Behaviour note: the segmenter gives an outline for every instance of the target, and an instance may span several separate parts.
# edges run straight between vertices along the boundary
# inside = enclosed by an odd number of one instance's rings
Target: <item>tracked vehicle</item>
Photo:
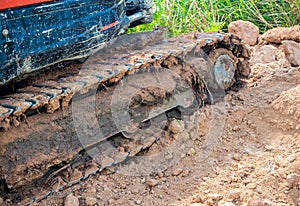
[[[119,164],[148,148],[161,138],[161,132],[166,132],[162,123],[174,118],[181,119],[195,112],[202,105],[213,102],[240,80],[248,76],[250,72],[248,64],[249,53],[238,37],[231,34],[213,33],[192,33],[165,40],[164,30],[160,29],[150,32],[122,35],[127,28],[152,21],[153,5],[152,0],[117,0],[113,1],[99,0],[22,0],[17,1],[1,1],[0,6],[0,15],[2,35],[0,39],[1,68],[0,73],[1,96],[0,101],[0,194],[5,199],[10,199],[15,203],[21,202],[31,204],[73,185],[110,166]],[[161,120],[163,114],[166,118]]]
[[[17,1],[1,1],[0,5],[1,21],[0,31],[2,31],[0,55],[1,55],[0,86],[15,78],[58,62],[70,59],[75,59],[82,58],[90,54],[93,50],[121,33],[131,25],[136,25],[150,22],[152,18],[151,1],[127,1],[125,6],[125,1],[104,1],[94,0],[90,1],[82,0],[66,0],[62,1],[46,0],[21,0]]]

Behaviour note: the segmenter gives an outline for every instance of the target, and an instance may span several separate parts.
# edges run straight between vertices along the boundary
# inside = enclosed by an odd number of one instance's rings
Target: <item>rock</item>
[[[193,148],[191,148],[188,152],[187,154],[190,156],[194,156],[196,153],[195,149]]]
[[[208,199],[205,201],[206,205],[210,206],[214,206],[215,205],[215,201],[211,199]]]
[[[150,179],[147,179],[146,184],[151,187],[155,187],[159,182],[158,180],[152,179],[148,178]]]
[[[142,178],[141,181],[142,184],[146,182],[146,178]]]
[[[79,206],[79,201],[77,197],[75,197],[72,193],[70,194],[66,197],[64,202],[64,206]]]
[[[292,40],[298,42],[300,42],[300,25],[296,25],[298,26],[295,26],[287,28],[283,27],[279,27],[272,29],[269,30],[262,35],[262,39],[270,43],[280,43],[284,40]]]
[[[183,177],[189,176],[187,175],[191,172],[188,170],[186,170],[182,172],[181,175]]]
[[[238,125],[236,125],[232,127],[232,131],[238,131],[240,128],[240,126]]]
[[[142,201],[141,200],[137,200],[134,202],[138,205],[142,204]]]
[[[160,172],[157,173],[157,176],[160,178],[164,177],[164,173],[160,171]]]
[[[248,184],[247,184],[246,188],[251,189],[255,189],[257,187],[256,183],[250,183]]]
[[[250,199],[252,200],[248,201],[247,206],[265,206],[262,204],[264,204],[262,200],[256,199]]]
[[[300,179],[300,175],[293,173],[291,175],[290,173],[287,177],[288,187],[291,189],[299,185]]]
[[[88,206],[93,206],[97,203],[97,199],[93,197],[86,197],[85,200],[85,204]]]
[[[291,154],[293,155],[289,155],[286,159],[287,161],[291,163],[295,161],[297,158],[298,154]]]
[[[241,191],[239,189],[235,189],[230,191],[229,190],[228,199],[233,200],[239,200],[240,199]]]
[[[281,47],[280,47],[285,54],[286,58],[287,58],[291,65],[295,67],[300,66],[300,43],[294,42],[296,41],[284,40],[286,41],[282,41],[282,43]]]
[[[236,153],[232,155],[232,159],[237,161],[241,161],[243,157],[241,154],[238,154]]]
[[[184,129],[184,122],[181,120],[174,119],[172,120],[171,121],[169,125],[169,131],[174,134],[178,134],[182,132]]]
[[[0,205],[3,205],[3,201],[4,202],[2,198],[0,196]]]
[[[251,199],[247,204],[247,206],[275,206],[275,202],[274,204],[273,202],[269,200],[257,199]]]
[[[278,63],[280,68],[290,68],[291,66],[290,61],[289,63],[289,59],[288,61],[285,54],[282,50],[283,49],[277,49],[276,53],[276,57],[277,63]]]
[[[272,145],[265,145],[265,147],[264,147],[266,151],[270,151],[275,149],[276,148]]]
[[[208,196],[208,198],[213,200],[214,201],[219,201],[224,198],[223,197],[221,194],[208,194],[207,198]]]
[[[222,203],[221,206],[236,206],[236,205],[230,202],[224,202],[226,203]]]
[[[253,65],[259,63],[265,64],[267,63],[271,63],[276,61],[276,54],[277,48],[271,45],[265,45],[261,47],[255,49],[252,55],[252,56],[251,60],[250,65]]]
[[[243,43],[248,44],[252,46],[257,44],[258,39],[259,35],[259,30],[257,26],[250,22],[246,21],[239,20],[237,21],[231,22],[228,27],[229,34],[230,33],[232,33],[236,35],[241,38]]]
[[[181,174],[183,171],[183,169],[181,168],[176,168],[172,173],[173,176],[177,176]]]
[[[114,199],[109,199],[108,202],[109,205],[113,205],[115,201]]]
[[[270,200],[263,200],[264,206],[276,206],[276,204]]]
[[[224,97],[224,101],[228,103],[230,103],[232,99],[232,94],[228,94]]]
[[[131,193],[135,195],[137,195],[140,191],[139,187],[132,187],[131,189]]]
[[[279,156],[275,158],[275,162],[279,167],[283,168],[288,166],[289,164],[289,162],[284,159],[279,155]]]
[[[6,205],[11,205],[12,204],[12,200],[10,199],[6,199],[5,202]]]
[[[190,204],[190,206],[207,206],[205,204],[199,203],[194,203]]]
[[[204,200],[203,199],[200,195],[201,194],[198,194],[194,196],[193,195],[191,203],[203,203]]]

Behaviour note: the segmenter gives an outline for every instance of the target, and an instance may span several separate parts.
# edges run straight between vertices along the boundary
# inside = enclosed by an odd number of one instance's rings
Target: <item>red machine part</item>
[[[54,1],[52,0],[1,0],[0,3],[0,10],[2,10],[12,8],[23,6],[39,3]]]

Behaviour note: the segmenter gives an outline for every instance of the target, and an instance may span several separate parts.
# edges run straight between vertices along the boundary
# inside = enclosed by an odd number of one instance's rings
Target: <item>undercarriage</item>
[[[31,78],[21,87],[12,92],[1,96],[0,103],[1,150],[0,161],[1,196],[20,202],[29,204],[40,201],[52,194],[60,191],[112,166],[121,164],[129,159],[142,155],[143,151],[149,149],[153,143],[158,141],[166,135],[178,140],[175,146],[182,153],[180,145],[189,145],[187,139],[176,138],[180,134],[194,134],[188,125],[193,124],[192,118],[202,106],[220,101],[227,90],[240,84],[250,73],[248,64],[249,54],[246,48],[236,36],[230,34],[212,33],[192,33],[169,39],[165,39],[163,30],[158,30],[151,32],[123,35],[111,41],[103,48],[91,56],[83,63],[71,62],[62,69],[52,70]],[[165,155],[161,155],[160,164],[165,165]]]

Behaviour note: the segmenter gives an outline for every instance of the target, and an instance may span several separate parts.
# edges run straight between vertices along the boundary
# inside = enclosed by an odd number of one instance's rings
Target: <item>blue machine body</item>
[[[57,63],[62,61],[74,59],[82,58],[88,55],[96,48],[115,37],[129,25],[129,20],[126,15],[125,0],[55,0],[55,1],[14,8],[2,10],[0,10],[0,42],[0,86],[14,79],[23,75]]]

